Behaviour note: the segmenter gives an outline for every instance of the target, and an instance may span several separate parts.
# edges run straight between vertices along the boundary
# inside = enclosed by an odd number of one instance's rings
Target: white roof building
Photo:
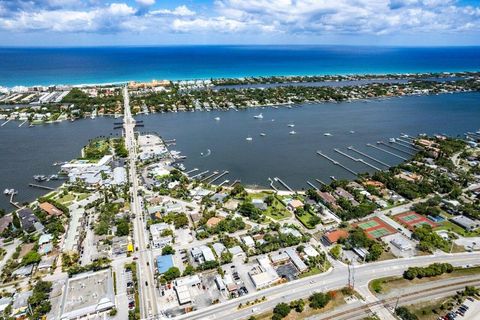
[[[242,239],[242,240],[246,246],[251,248],[255,247],[255,243],[252,237],[250,236],[244,236]]]

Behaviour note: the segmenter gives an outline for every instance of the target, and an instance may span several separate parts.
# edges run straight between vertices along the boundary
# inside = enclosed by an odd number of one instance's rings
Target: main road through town
[[[339,289],[347,285],[348,277],[348,271],[347,267],[335,262],[335,267],[328,272],[310,277],[304,278],[256,292],[242,297],[218,304],[177,317],[180,319],[219,319],[224,320],[235,319],[243,319],[255,314],[259,314],[271,310],[280,302],[287,302],[301,298],[305,298],[315,292],[325,292],[329,290]],[[365,287],[372,280],[378,278],[397,275],[401,275],[408,267],[417,266],[425,266],[437,262],[443,262],[450,263],[455,266],[463,266],[480,264],[480,252],[468,253],[446,254],[439,255],[423,256],[411,258],[395,259],[361,265],[355,267],[354,275],[355,279],[355,287]],[[266,301],[262,303],[242,308],[238,308],[240,303],[244,306],[247,301],[253,302],[256,299],[262,298],[264,295],[266,297]]]
[[[126,85],[123,91],[124,103],[124,132],[125,144],[129,154],[128,158],[129,166],[129,177],[131,196],[131,213],[135,216],[133,223],[134,240],[138,256],[137,275],[139,281],[138,285],[140,298],[140,313],[142,319],[146,319],[151,318],[158,314],[158,309],[153,272],[151,268],[147,262],[151,261],[150,252],[147,248],[147,239],[145,235],[145,225],[142,218],[143,214],[138,195],[138,180],[136,166],[137,152],[137,148],[134,130],[135,126],[135,121],[132,116],[129,101],[129,95]]]

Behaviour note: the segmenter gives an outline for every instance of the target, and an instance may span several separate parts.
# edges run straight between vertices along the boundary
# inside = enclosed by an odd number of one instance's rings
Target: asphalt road
[[[145,235],[145,229],[146,227],[141,218],[143,214],[138,195],[138,183],[136,163],[137,155],[137,149],[134,131],[135,125],[135,121],[132,116],[129,101],[129,97],[127,87],[125,87],[123,92],[124,98],[124,130],[126,147],[129,152],[129,181],[131,185],[131,211],[135,216],[133,223],[134,240],[136,248],[138,247],[137,275],[139,280],[139,291],[141,304],[140,308],[141,318],[149,318],[159,313],[155,289],[155,284],[153,274],[151,267],[147,266],[147,262],[152,262],[151,251],[147,249],[148,240]]]
[[[270,288],[245,296],[193,312],[177,317],[179,319],[222,319],[222,320],[247,318],[251,315],[265,312],[274,308],[278,303],[306,297],[317,291],[322,292],[335,289],[339,289],[347,285],[348,277],[347,267],[337,265],[337,267],[325,273],[310,277],[296,280],[288,283]],[[380,262],[372,263],[355,267],[355,286],[365,286],[372,280],[378,278],[402,274],[405,269],[412,266],[422,266],[437,262],[448,262],[455,266],[471,265],[480,263],[480,253],[459,253],[437,256],[425,256],[410,258],[389,260]],[[239,309],[237,308],[241,302],[244,306],[247,301],[252,301],[265,295],[268,299],[264,302],[250,307]]]

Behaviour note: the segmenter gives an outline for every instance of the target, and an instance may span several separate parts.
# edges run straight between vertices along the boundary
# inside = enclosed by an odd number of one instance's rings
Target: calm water
[[[480,71],[480,47],[424,48],[326,46],[165,46],[159,47],[56,48],[26,48],[0,48],[0,86],[29,85],[102,83],[135,80],[168,79],[187,79],[276,75],[302,75],[325,74],[429,72],[456,71]]]
[[[351,145],[389,164],[396,164],[400,159],[380,151],[367,147],[365,143],[373,143],[393,137],[398,137],[400,133],[414,134],[423,133],[445,133],[454,136],[480,128],[480,92],[449,95],[407,97],[367,102],[339,103],[329,103],[277,109],[270,108],[241,111],[156,114],[140,117],[145,123],[144,131],[156,131],[168,139],[177,138],[176,148],[188,157],[185,163],[187,169],[198,168],[202,170],[229,170],[230,174],[224,178],[232,181],[239,178],[246,184],[266,186],[268,177],[279,177],[292,187],[305,189],[307,180],[314,182],[315,177],[327,182],[332,175],[338,178],[353,178],[351,174],[317,155],[315,151],[320,150],[355,171],[372,171],[369,167],[354,162],[337,153],[332,149],[337,148],[356,157],[354,153],[345,149]],[[97,119],[55,124],[32,128],[24,127],[18,128],[18,124],[10,123],[0,128],[1,143],[0,148],[0,191],[7,187],[20,190],[18,199],[24,202],[44,192],[27,187],[34,174],[53,174],[56,168],[52,166],[52,162],[66,160],[78,156],[80,148],[95,136],[117,134],[113,129],[114,118],[98,118]],[[297,135],[289,135],[288,123],[294,123]],[[8,208],[7,198],[2,195],[0,199],[0,207]],[[253,116],[262,112],[264,117],[261,121]],[[208,150],[212,149],[209,157],[200,156]],[[246,136],[251,136],[253,141],[245,141]],[[323,136],[325,132],[332,133],[331,137]],[[265,137],[260,136],[261,132],[267,133]],[[213,120],[219,115],[220,121]],[[356,134],[349,134],[352,129]],[[389,149],[398,154],[402,153]]]

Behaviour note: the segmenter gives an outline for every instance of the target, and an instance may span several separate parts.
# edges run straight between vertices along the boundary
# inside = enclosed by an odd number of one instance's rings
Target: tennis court
[[[368,231],[368,234],[375,238],[380,238],[387,235],[391,234],[391,232],[385,228],[381,227],[381,228]]]
[[[433,228],[437,227],[437,224],[423,216],[417,213],[412,211],[413,212],[408,212],[399,214],[395,216],[394,215],[394,219],[401,223],[403,225],[412,230],[416,227],[426,224],[430,225]]]
[[[371,221],[363,222],[358,224],[359,227],[365,230],[373,228],[379,226],[379,224],[378,222],[374,220],[369,220]]]
[[[364,230],[364,231],[369,238],[377,239],[397,232],[395,229],[378,217],[373,218],[353,225],[355,227],[359,227]]]

